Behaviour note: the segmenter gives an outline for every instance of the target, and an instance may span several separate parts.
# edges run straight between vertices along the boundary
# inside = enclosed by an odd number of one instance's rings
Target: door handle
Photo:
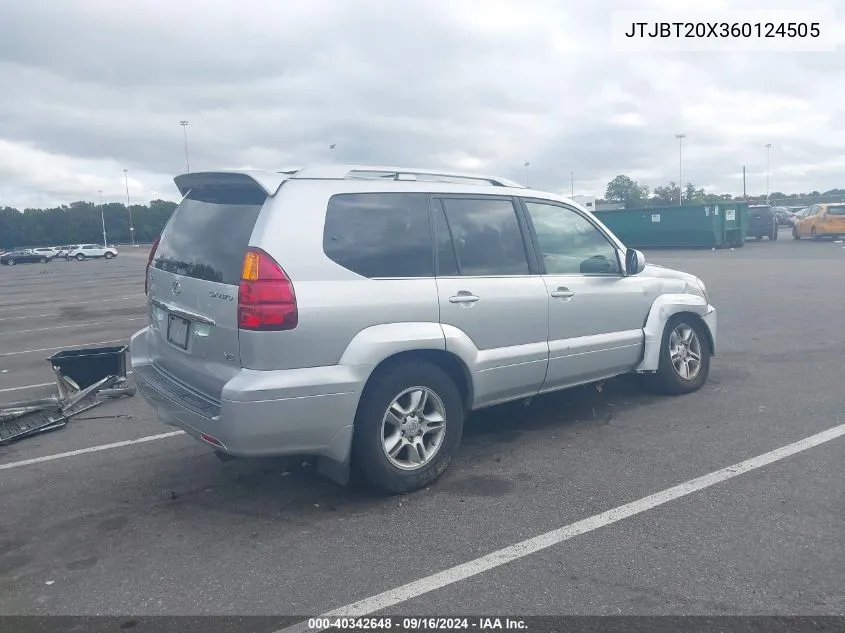
[[[551,297],[558,298],[569,298],[574,296],[574,292],[565,287],[560,287],[555,290],[551,292]]]
[[[480,298],[467,291],[459,291],[456,295],[449,298],[449,303],[462,304],[469,304],[477,302]]]

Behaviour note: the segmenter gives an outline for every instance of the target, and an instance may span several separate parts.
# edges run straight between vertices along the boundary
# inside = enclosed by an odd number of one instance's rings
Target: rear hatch
[[[267,194],[257,183],[247,178],[211,179],[198,176],[164,228],[152,260],[148,277],[151,321],[150,356],[158,369],[206,396],[219,400],[224,386],[240,369],[238,330],[238,292],[244,256]],[[177,181],[184,193],[191,181],[186,176],[182,182]]]
[[[827,208],[824,218],[824,227],[827,232],[836,232],[845,233],[845,204],[839,204],[835,205],[831,204]]]
[[[749,217],[749,229],[759,229],[761,228],[770,229],[773,222],[773,211],[768,207],[749,207],[748,213]]]

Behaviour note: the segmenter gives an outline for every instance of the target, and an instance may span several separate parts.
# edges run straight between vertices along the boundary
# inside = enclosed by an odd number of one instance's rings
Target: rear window
[[[323,251],[335,263],[362,276],[372,278],[397,277],[414,278],[434,276],[434,256],[431,225],[427,196],[420,193],[362,193],[334,195],[329,201],[326,215],[323,239]]]
[[[162,233],[153,263],[154,268],[197,279],[237,286],[240,279],[244,254],[248,246],[251,235],[266,197],[265,193],[257,187],[229,187],[208,187],[192,190],[174,212]]]
[[[838,206],[829,206],[827,210],[827,215],[845,215],[845,205]]]

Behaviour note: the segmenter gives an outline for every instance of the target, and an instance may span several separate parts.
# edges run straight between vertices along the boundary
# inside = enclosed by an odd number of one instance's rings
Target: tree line
[[[622,203],[627,208],[632,208],[678,204],[680,195],[683,204],[706,204],[736,201],[746,201],[752,204],[764,204],[767,199],[765,195],[741,196],[708,193],[688,181],[681,192],[678,184],[673,181],[667,185],[655,187],[652,191],[647,185],[643,185],[625,175],[620,175],[608,182],[603,201]],[[771,201],[777,201],[782,204],[792,200],[799,204],[801,200],[808,198],[816,198],[824,196],[841,196],[845,199],[845,189],[833,189],[822,193],[815,191],[805,194],[785,194],[781,192],[771,192],[767,198]]]
[[[100,244],[103,240],[103,223],[99,206],[91,202],[80,201],[48,209],[27,209],[23,211],[10,207],[0,208],[0,249],[11,249],[89,243]],[[129,217],[130,210],[136,243],[149,243],[159,235],[176,206],[175,202],[160,200],[152,200],[148,205],[132,205],[127,209],[126,205],[118,203],[102,204],[102,215],[109,244],[131,244]]]

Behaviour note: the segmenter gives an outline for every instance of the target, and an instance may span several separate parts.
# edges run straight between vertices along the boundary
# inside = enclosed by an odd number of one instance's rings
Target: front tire
[[[352,467],[361,478],[372,487],[386,493],[405,493],[422,488],[434,481],[446,470],[459,446],[463,430],[464,408],[460,392],[454,382],[445,371],[430,362],[413,361],[386,367],[371,379],[362,396],[356,415],[352,449]]]
[[[85,255],[82,253],[78,253],[75,257],[76,260],[81,262],[82,261],[85,259]]]
[[[654,391],[667,395],[679,395],[693,392],[701,388],[707,380],[709,373],[711,350],[705,326],[697,317],[687,314],[673,316],[667,323],[661,341],[658,370],[654,373],[646,376],[647,386]]]
[[[104,256],[106,260],[107,259],[111,259],[114,257],[113,253],[109,252],[106,252]]]
[[[10,266],[14,266],[16,263],[14,259],[10,259],[9,261],[8,259],[8,265]]]
[[[41,257],[39,261],[40,261],[41,264],[46,264],[48,261],[49,260],[45,257]]]

